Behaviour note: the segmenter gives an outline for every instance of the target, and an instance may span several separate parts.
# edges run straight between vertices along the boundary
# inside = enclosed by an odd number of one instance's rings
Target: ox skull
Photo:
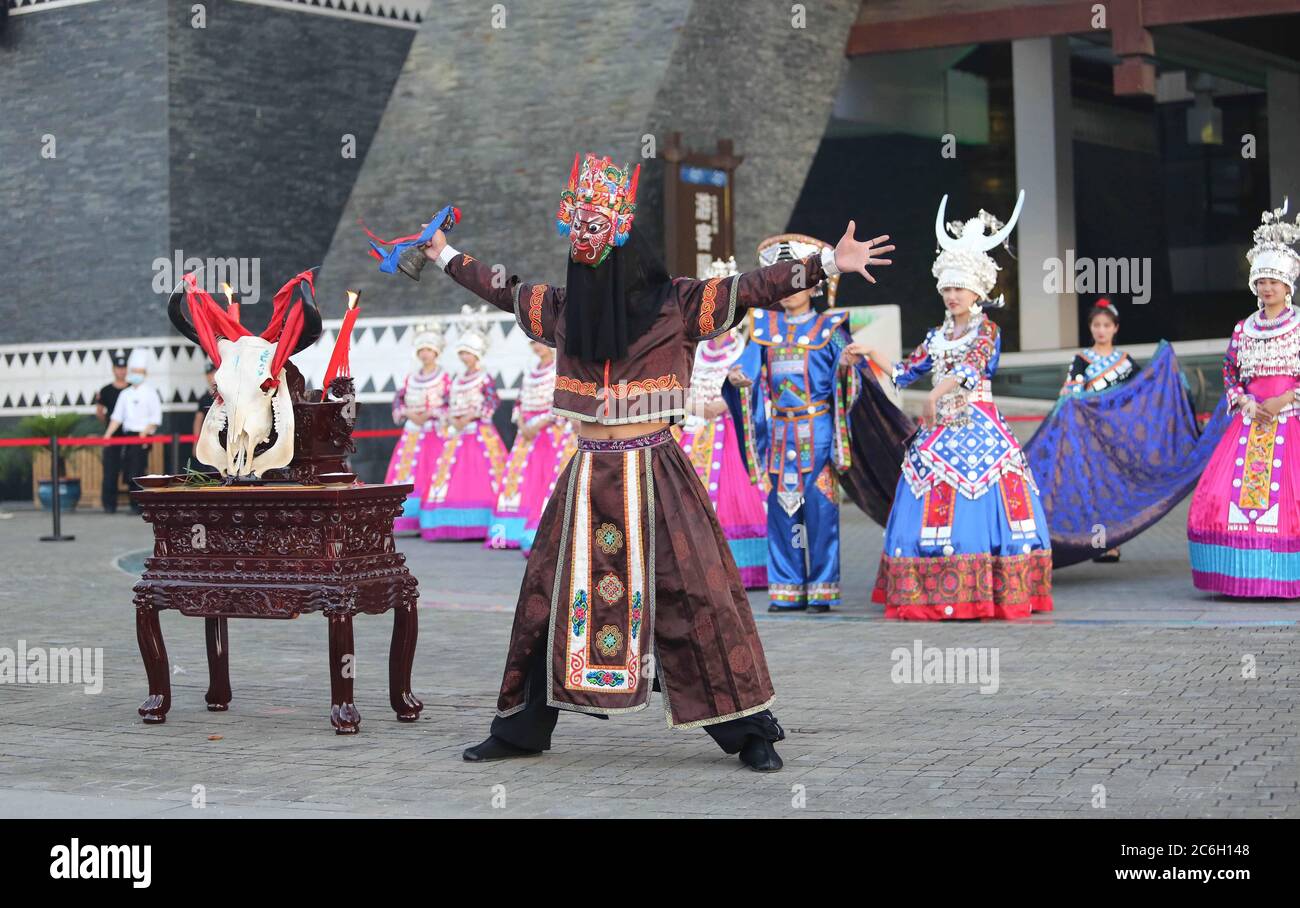
[[[194,453],[201,462],[216,467],[224,477],[260,477],[267,470],[285,467],[293,457],[294,416],[284,368],[280,372],[277,385],[270,385],[270,369],[277,344],[252,335],[233,341],[221,337],[217,343],[221,363],[215,374],[217,399],[204,419]],[[226,439],[224,449],[219,438],[224,429]]]

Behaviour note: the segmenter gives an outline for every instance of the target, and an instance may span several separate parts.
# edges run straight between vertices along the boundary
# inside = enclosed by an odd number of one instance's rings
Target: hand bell
[[[405,275],[418,282],[420,278],[420,273],[430,260],[422,247],[418,245],[412,245],[401,252],[398,263],[398,269]]]

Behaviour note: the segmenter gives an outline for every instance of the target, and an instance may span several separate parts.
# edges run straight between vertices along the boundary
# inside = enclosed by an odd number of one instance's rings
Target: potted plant
[[[53,478],[50,474],[48,449],[29,447],[0,448],[0,484],[8,485],[17,479],[29,482],[33,472],[34,453],[39,451],[46,456],[39,457],[45,476],[36,478],[38,499],[42,507],[48,509],[53,507]],[[8,433],[9,437],[44,438],[54,435],[61,437],[69,436],[85,423],[94,421],[92,417],[74,413],[62,413],[51,416],[30,416],[19,420],[15,431]],[[81,481],[79,477],[67,478],[67,457],[72,451],[60,446],[60,487],[61,509],[74,509],[81,498]]]

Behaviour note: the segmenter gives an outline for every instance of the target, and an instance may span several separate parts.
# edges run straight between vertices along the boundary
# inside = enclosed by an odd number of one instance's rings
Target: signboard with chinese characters
[[[666,266],[673,276],[697,277],[706,274],[713,259],[726,259],[734,255],[734,216],[733,207],[734,171],[743,158],[734,154],[731,140],[718,140],[716,153],[687,152],[680,144],[680,133],[672,133],[665,149],[665,236]]]

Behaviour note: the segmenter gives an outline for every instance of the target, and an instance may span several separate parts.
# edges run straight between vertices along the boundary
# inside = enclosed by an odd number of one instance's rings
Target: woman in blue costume
[[[1051,553],[1045,516],[1033,475],[1017,442],[992,400],[989,381],[997,369],[1001,343],[999,328],[982,311],[1003,304],[990,299],[999,268],[988,252],[1007,240],[1023,205],[1023,191],[1008,225],[985,212],[968,221],[943,224],[947,197],[940,202],[935,231],[941,251],[932,269],[947,312],[943,325],[932,329],[908,359],[893,366],[894,385],[903,389],[929,373],[934,386],[924,405],[922,425],[907,448],[885,533],[885,545],[872,600],[886,605],[885,617],[926,620],[989,618],[1012,619],[1051,609]],[[880,359],[877,354],[855,344],[847,349]]]
[[[1059,396],[1100,391],[1115,387],[1133,378],[1138,372],[1139,366],[1127,353],[1114,347],[1114,339],[1119,327],[1119,316],[1117,308],[1108,299],[1102,298],[1094,305],[1089,314],[1089,327],[1094,346],[1082,350],[1074,357]],[[1120,551],[1117,545],[1092,559],[1097,562],[1112,563],[1120,561]]]

